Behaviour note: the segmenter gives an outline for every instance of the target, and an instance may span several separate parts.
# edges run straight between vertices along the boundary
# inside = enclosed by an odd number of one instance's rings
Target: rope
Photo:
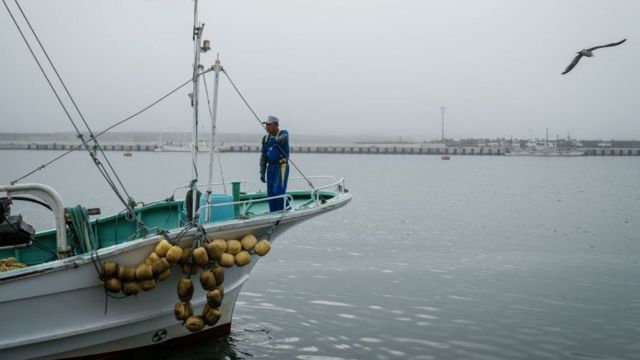
[[[251,112],[260,125],[263,129],[268,134],[266,128],[256,113],[239,90],[228,74],[224,68],[222,71],[225,75],[237,93]],[[287,155],[287,160],[300,174],[307,182],[312,189],[316,189],[312,183],[308,177],[304,175],[304,174],[292,160]],[[284,156],[285,153],[281,146],[276,142],[276,144]]]
[[[286,213],[286,212],[287,211],[283,210],[281,215],[279,219],[272,225],[266,235],[266,239],[269,241],[271,241],[271,239],[270,239],[276,227],[279,226],[281,221]]]
[[[50,87],[82,142],[84,147],[86,148],[99,171],[112,189],[123,203],[128,206],[111,177],[106,169],[95,155],[95,149],[99,150],[107,163],[111,172],[128,198],[131,198],[123,184],[97,140],[95,139],[92,131],[74,99],[60,75],[39,38],[17,0],[14,1],[34,37],[52,69],[74,107],[88,131],[90,135],[90,139],[94,144],[94,151],[92,151],[61,99],[36,56],[4,0],[3,1],[21,35],[33,57]],[[132,213],[132,209],[127,209]]]
[[[79,246],[79,250],[83,253],[89,252],[98,248],[97,234],[94,228],[89,221],[89,215],[87,209],[78,204],[76,207],[69,207],[65,209],[71,219],[71,223],[72,235]]]

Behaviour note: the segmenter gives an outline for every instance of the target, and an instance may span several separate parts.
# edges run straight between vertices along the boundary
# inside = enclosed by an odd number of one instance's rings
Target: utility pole
[[[446,108],[445,106],[441,106],[440,108],[442,116],[442,142],[445,147],[446,147],[445,137],[444,132],[444,117]]]

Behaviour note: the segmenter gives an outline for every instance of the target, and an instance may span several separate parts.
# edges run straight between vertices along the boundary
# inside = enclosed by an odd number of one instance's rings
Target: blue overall
[[[286,193],[289,173],[289,167],[288,163],[289,151],[288,133],[285,129],[280,129],[276,136],[266,135],[263,137],[261,154],[261,174],[266,174],[267,192],[268,197],[278,196]],[[283,198],[279,198],[269,200],[269,206],[271,212],[283,210],[285,203]]]

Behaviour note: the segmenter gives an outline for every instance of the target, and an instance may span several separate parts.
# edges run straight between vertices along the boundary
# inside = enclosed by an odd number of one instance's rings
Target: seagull
[[[627,39],[620,40],[621,41],[604,45],[592,47],[593,48],[585,49],[579,51],[572,61],[561,74],[565,74],[569,72],[576,66],[579,61],[583,56],[590,57],[594,57],[593,51],[600,48],[611,47],[619,45],[625,42]]]

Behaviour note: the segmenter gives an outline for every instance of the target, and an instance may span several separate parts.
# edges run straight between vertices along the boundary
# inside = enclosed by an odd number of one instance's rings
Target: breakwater
[[[509,148],[503,147],[449,147],[427,146],[420,144],[356,144],[322,145],[312,144],[314,145],[291,145],[291,151],[297,153],[347,154],[394,154],[417,155],[448,155],[483,156],[502,156],[510,152]],[[11,142],[0,143],[0,150],[50,150],[65,151],[74,148],[77,144],[49,142],[29,143]],[[129,152],[139,151],[156,152],[165,152],[175,151],[175,146],[169,150],[161,145],[145,143],[109,143],[101,145],[103,150]],[[586,156],[640,156],[640,148],[582,148]],[[260,151],[260,146],[255,144],[226,144],[218,148],[219,152],[243,152],[256,153]]]

